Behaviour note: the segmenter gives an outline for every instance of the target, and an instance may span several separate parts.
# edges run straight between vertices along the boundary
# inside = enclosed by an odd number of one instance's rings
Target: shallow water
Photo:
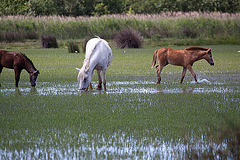
[[[40,137],[36,139],[33,137],[29,138],[30,136],[27,129],[27,131],[21,135],[21,139],[28,139],[30,142],[36,144],[32,147],[27,147],[12,150],[7,147],[0,147],[0,159],[28,159],[37,158],[56,159],[113,159],[134,159],[177,159],[184,159],[185,152],[188,151],[189,146],[191,145],[191,149],[193,149],[201,151],[208,150],[211,146],[214,151],[220,149],[224,150],[228,147],[225,143],[219,144],[205,142],[203,137],[196,141],[192,139],[189,141],[194,141],[194,144],[188,143],[183,143],[182,139],[166,141],[160,138],[138,137],[133,136],[135,135],[127,135],[123,132],[116,132],[106,137],[102,135],[90,135],[86,133],[82,132],[78,133],[72,133],[71,131],[67,130],[61,132],[57,131],[44,131],[52,134],[47,137]],[[15,143],[13,139],[9,142],[9,146]],[[21,144],[21,141],[17,142]]]
[[[143,93],[147,94],[166,93],[221,93],[240,92],[240,86],[230,86],[226,83],[220,82],[212,82],[206,79],[200,79],[197,85],[195,81],[191,81],[181,85],[178,83],[171,83],[163,82],[159,85],[155,84],[155,82],[149,81],[113,81],[107,82],[107,90],[106,92],[93,89],[93,90],[87,92],[94,94],[104,93],[109,94],[132,93]],[[70,84],[58,84],[47,82],[39,82],[36,88],[24,88],[20,87],[16,89],[17,88],[0,88],[0,95],[8,95],[13,93],[20,94],[26,94],[49,95],[77,95],[84,91],[79,91],[77,82]],[[92,82],[93,86],[97,86],[97,82]],[[7,84],[11,86],[14,84]],[[30,85],[27,82],[26,85]]]
[[[199,85],[192,81],[186,81],[182,84],[166,80],[159,85],[155,85],[155,81],[145,80],[138,77],[132,80],[113,80],[107,82],[107,91],[100,91],[96,90],[88,91],[78,91],[78,82],[66,83],[62,83],[38,82],[36,88],[29,88],[29,82],[21,85],[25,87],[13,88],[14,84],[3,83],[0,89],[0,98],[19,101],[15,103],[6,102],[0,110],[0,114],[4,124],[11,124],[0,131],[0,141],[2,145],[0,147],[0,159],[184,159],[188,151],[193,150],[199,155],[207,151],[212,147],[214,153],[227,149],[227,144],[223,142],[219,144],[207,139],[205,133],[214,125],[218,126],[223,114],[228,113],[228,117],[232,116],[236,119],[240,111],[239,101],[240,88],[238,75],[231,79],[220,79],[217,77],[199,79]],[[97,87],[97,82],[93,82],[93,86]],[[28,124],[31,120],[34,124]],[[20,130],[17,126],[21,125]]]

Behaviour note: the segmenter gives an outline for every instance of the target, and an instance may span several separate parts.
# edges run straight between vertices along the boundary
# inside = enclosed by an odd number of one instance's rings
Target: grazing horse
[[[30,77],[30,82],[32,87],[34,87],[36,86],[36,82],[39,72],[34,66],[31,60],[25,55],[21,53],[14,52],[2,50],[0,50],[0,74],[1,74],[3,67],[11,69],[14,69],[15,75],[15,86],[18,87],[19,80],[21,71],[24,69],[29,73]]]
[[[86,50],[85,59],[83,63],[83,65],[81,69],[76,68],[79,72],[78,77],[79,83],[80,81],[79,88],[81,90],[88,90],[88,85],[91,90],[92,88],[91,82],[92,78],[93,72],[96,68],[97,71],[99,82],[97,89],[100,90],[102,89],[102,82],[104,86],[104,90],[106,91],[106,72],[107,68],[111,63],[113,58],[111,49],[106,41],[98,37],[89,40],[86,45]],[[102,80],[100,74],[101,70],[102,71],[103,81]]]
[[[156,58],[158,61],[159,65],[156,66],[157,74],[158,79],[157,84],[160,84],[161,78],[160,74],[164,66],[170,64],[178,66],[183,66],[182,77],[180,83],[182,83],[186,73],[187,68],[191,73],[197,83],[198,83],[197,80],[196,75],[192,68],[193,63],[199,60],[204,59],[211,65],[214,65],[214,63],[211,52],[211,48],[193,47],[189,47],[183,50],[176,50],[171,48],[165,47],[166,48],[162,48],[155,51],[153,55],[152,68],[156,65]]]

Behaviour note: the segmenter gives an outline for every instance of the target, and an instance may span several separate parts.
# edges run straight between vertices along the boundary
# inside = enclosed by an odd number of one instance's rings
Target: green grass
[[[217,139],[217,131],[230,121],[235,125],[240,123],[239,101],[240,91],[239,83],[240,73],[240,68],[239,64],[240,54],[236,52],[240,47],[239,45],[215,45],[202,47],[211,47],[215,66],[211,66],[204,60],[195,63],[193,68],[199,79],[206,79],[212,83],[192,84],[193,78],[188,71],[182,85],[180,83],[182,67],[168,66],[163,69],[162,85],[156,85],[156,75],[155,70],[151,69],[152,55],[156,48],[149,47],[141,49],[113,49],[114,58],[112,64],[107,71],[107,92],[102,91],[78,92],[77,74],[76,67],[81,67],[85,54],[68,53],[67,49],[17,49],[13,51],[22,51],[31,59],[40,73],[36,88],[36,90],[30,88],[29,78],[26,71],[22,72],[18,90],[14,86],[14,71],[4,68],[0,78],[1,85],[0,92],[0,138],[1,144],[0,160],[11,157],[18,158],[30,157],[38,159],[45,158],[82,158],[86,159],[117,158],[134,158],[145,159],[149,157],[159,159],[178,157],[187,156],[186,150],[168,152],[163,149],[164,144],[176,147],[185,143],[189,146],[202,143],[208,147],[200,149],[196,148],[199,157],[210,151],[211,138]],[[93,83],[95,88],[97,83],[96,73],[94,73]],[[182,49],[187,46],[173,46],[173,48]],[[223,151],[228,150],[222,146]],[[218,154],[215,149],[214,155]]]
[[[40,70],[39,82],[54,82],[56,81],[51,79],[57,79],[57,81],[66,81],[65,79],[71,80],[71,82],[76,81],[77,72],[76,67],[81,68],[84,58],[84,53],[77,54],[73,53],[68,53],[67,49],[13,49],[13,51],[20,51],[26,54],[34,63],[36,68]],[[111,65],[107,71],[107,77],[124,76],[136,76],[134,75],[143,76],[147,75],[151,76],[155,76],[155,69],[151,69],[152,60],[152,56],[155,50],[161,47],[149,47],[141,49],[114,49],[113,52],[114,59]],[[239,45],[213,45],[211,46],[204,46],[202,47],[212,48],[213,57],[215,62],[215,66],[211,66],[204,60],[199,61],[195,63],[193,67],[194,71],[198,72],[211,73],[217,72],[226,73],[239,73],[239,67],[238,63],[233,62],[239,59],[239,53],[236,52],[239,50]],[[177,74],[181,75],[182,67],[178,67],[169,65],[163,69],[163,78],[165,74]],[[10,70],[4,69],[1,77],[9,80],[14,81],[12,77],[13,75]],[[28,80],[27,72],[23,72],[23,74],[21,77],[21,82],[24,78],[24,81]],[[179,49],[183,49],[188,46],[172,46],[172,48]],[[126,53],[122,52],[126,51]]]

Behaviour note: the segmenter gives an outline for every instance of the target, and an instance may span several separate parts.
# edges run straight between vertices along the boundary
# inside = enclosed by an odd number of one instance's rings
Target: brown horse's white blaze
[[[24,69],[29,73],[31,86],[35,87],[36,86],[36,82],[39,72],[34,66],[32,62],[28,57],[21,53],[13,52],[2,50],[0,50],[0,74],[1,74],[3,67],[11,69],[14,69],[15,75],[15,86],[18,87],[20,76],[21,71]]]
[[[153,55],[152,68],[156,65],[156,60],[158,60],[158,64],[160,64],[155,67],[156,68],[157,74],[158,79],[157,84],[160,84],[161,78],[160,74],[161,74],[163,67],[169,64],[175,65],[178,66],[183,66],[182,76],[181,79],[180,83],[182,83],[186,73],[187,69],[188,69],[194,78],[197,83],[197,80],[196,75],[192,68],[193,63],[199,60],[204,59],[211,65],[214,65],[214,62],[212,57],[211,48],[193,47],[189,47],[184,50],[176,50],[171,48],[165,47],[155,51]]]

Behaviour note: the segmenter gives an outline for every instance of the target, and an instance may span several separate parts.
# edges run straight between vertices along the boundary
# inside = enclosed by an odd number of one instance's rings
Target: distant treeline
[[[51,15],[74,16],[87,16],[113,14],[129,14],[127,13],[136,14],[157,14],[168,11],[171,12],[190,12],[194,11],[207,12],[218,12],[235,13],[240,12],[240,0],[182,0],[178,1],[174,0],[20,0],[2,0],[0,6],[0,15],[31,15],[36,16]]]

